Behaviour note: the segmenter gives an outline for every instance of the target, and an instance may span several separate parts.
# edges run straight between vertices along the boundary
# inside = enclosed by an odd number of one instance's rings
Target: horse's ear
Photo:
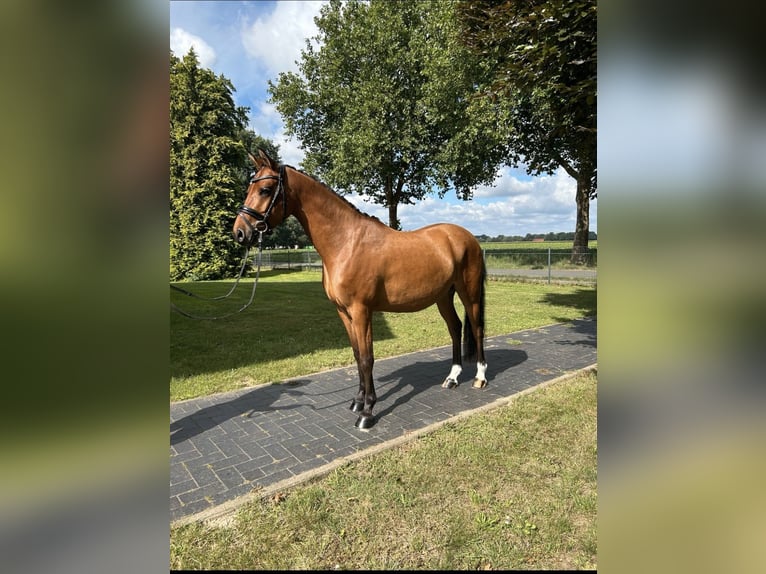
[[[248,156],[251,162],[256,169],[259,167],[259,163],[257,159],[251,154],[253,153],[248,152]]]
[[[278,171],[279,167],[277,163],[261,148],[259,148],[258,151],[260,159],[274,171]]]

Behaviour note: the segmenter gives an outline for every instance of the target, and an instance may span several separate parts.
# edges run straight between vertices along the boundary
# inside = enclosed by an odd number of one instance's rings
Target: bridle
[[[256,182],[269,179],[277,180],[277,190],[272,196],[271,200],[265,212],[261,213],[256,210],[251,208],[244,204],[237,211],[237,216],[248,215],[256,220],[254,225],[246,218],[242,216],[242,220],[247,224],[251,231],[253,239],[256,233],[262,234],[271,230],[267,219],[270,217],[279,196],[282,195],[283,223],[287,216],[287,197],[284,188],[284,183],[286,172],[286,167],[284,164],[279,166],[279,176],[271,175],[256,177],[257,173],[254,171],[248,184],[251,185]]]
[[[270,228],[268,221],[280,193],[282,197],[283,221],[287,218],[287,198],[284,188],[286,165],[279,165],[279,176],[271,175],[256,177],[257,171],[252,173],[249,185],[262,180],[273,179],[278,181],[277,188],[265,212],[261,213],[243,204],[237,211],[237,217],[244,214],[257,219],[254,226],[247,218],[241,217],[251,230],[254,238],[257,231],[258,240],[257,269],[252,291],[249,300],[237,310],[223,315],[215,316],[196,316],[179,308],[171,302],[171,308],[180,314],[189,318],[214,320],[226,318],[243,311],[252,304],[255,294],[260,274],[263,245],[263,236]],[[226,295],[212,298],[201,297],[191,292],[171,284],[171,288],[193,297],[204,300],[213,301],[227,298],[233,293],[244,273],[248,258],[249,250],[248,246],[236,281],[230,290]]]

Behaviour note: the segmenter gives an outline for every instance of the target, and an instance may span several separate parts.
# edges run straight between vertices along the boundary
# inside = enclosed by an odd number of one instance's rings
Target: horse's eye
[[[271,194],[272,192],[272,188],[268,187],[263,187],[265,188],[261,188],[259,192],[261,196],[267,196]]]

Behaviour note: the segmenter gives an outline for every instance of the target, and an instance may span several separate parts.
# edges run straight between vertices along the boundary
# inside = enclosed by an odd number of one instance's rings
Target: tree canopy
[[[476,184],[490,184],[496,177],[496,168],[505,149],[499,128],[502,108],[487,100],[470,99],[476,71],[483,69],[479,58],[456,40],[459,31],[452,16],[453,3],[393,2],[374,0],[369,2],[333,0],[322,8],[316,22],[319,34],[302,49],[298,73],[280,73],[276,82],[269,82],[270,97],[283,117],[287,134],[299,137],[306,155],[302,166],[341,192],[357,192],[389,208],[389,226],[399,228],[398,205],[415,203],[434,190],[442,196],[452,189],[463,199],[469,199]],[[466,114],[467,108],[477,108],[476,113]]]
[[[580,251],[587,250],[589,211],[589,200],[596,196],[596,0],[506,0],[500,1],[460,1],[456,11],[463,31],[461,40],[490,67],[491,82],[485,83],[477,79],[478,93],[493,101],[505,101],[510,110],[511,128],[508,132],[508,153],[506,161],[512,165],[524,161],[530,174],[551,173],[561,166],[577,183],[577,219],[573,252],[573,258]]]

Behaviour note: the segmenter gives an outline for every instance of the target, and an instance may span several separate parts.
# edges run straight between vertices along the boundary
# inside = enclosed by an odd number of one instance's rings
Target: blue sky
[[[268,101],[267,80],[275,80],[280,72],[297,71],[296,63],[306,40],[317,34],[313,19],[322,3],[304,0],[272,2],[170,2],[170,49],[180,57],[193,45],[202,65],[230,79],[237,90],[234,95],[236,104],[250,108],[250,126],[257,133],[280,145],[280,153],[285,163],[298,166],[304,157],[299,141],[285,137],[281,116]],[[415,205],[403,205],[398,208],[403,230],[411,230],[431,223],[449,222],[461,225],[478,235],[521,235],[575,230],[575,182],[561,169],[551,176],[528,176],[524,170],[505,167],[500,170],[494,186],[475,188],[473,200],[465,202],[450,194],[441,199],[433,195]],[[387,209],[354,196],[346,197],[361,210],[387,222]],[[597,201],[592,201],[590,209],[590,229],[597,232]]]

